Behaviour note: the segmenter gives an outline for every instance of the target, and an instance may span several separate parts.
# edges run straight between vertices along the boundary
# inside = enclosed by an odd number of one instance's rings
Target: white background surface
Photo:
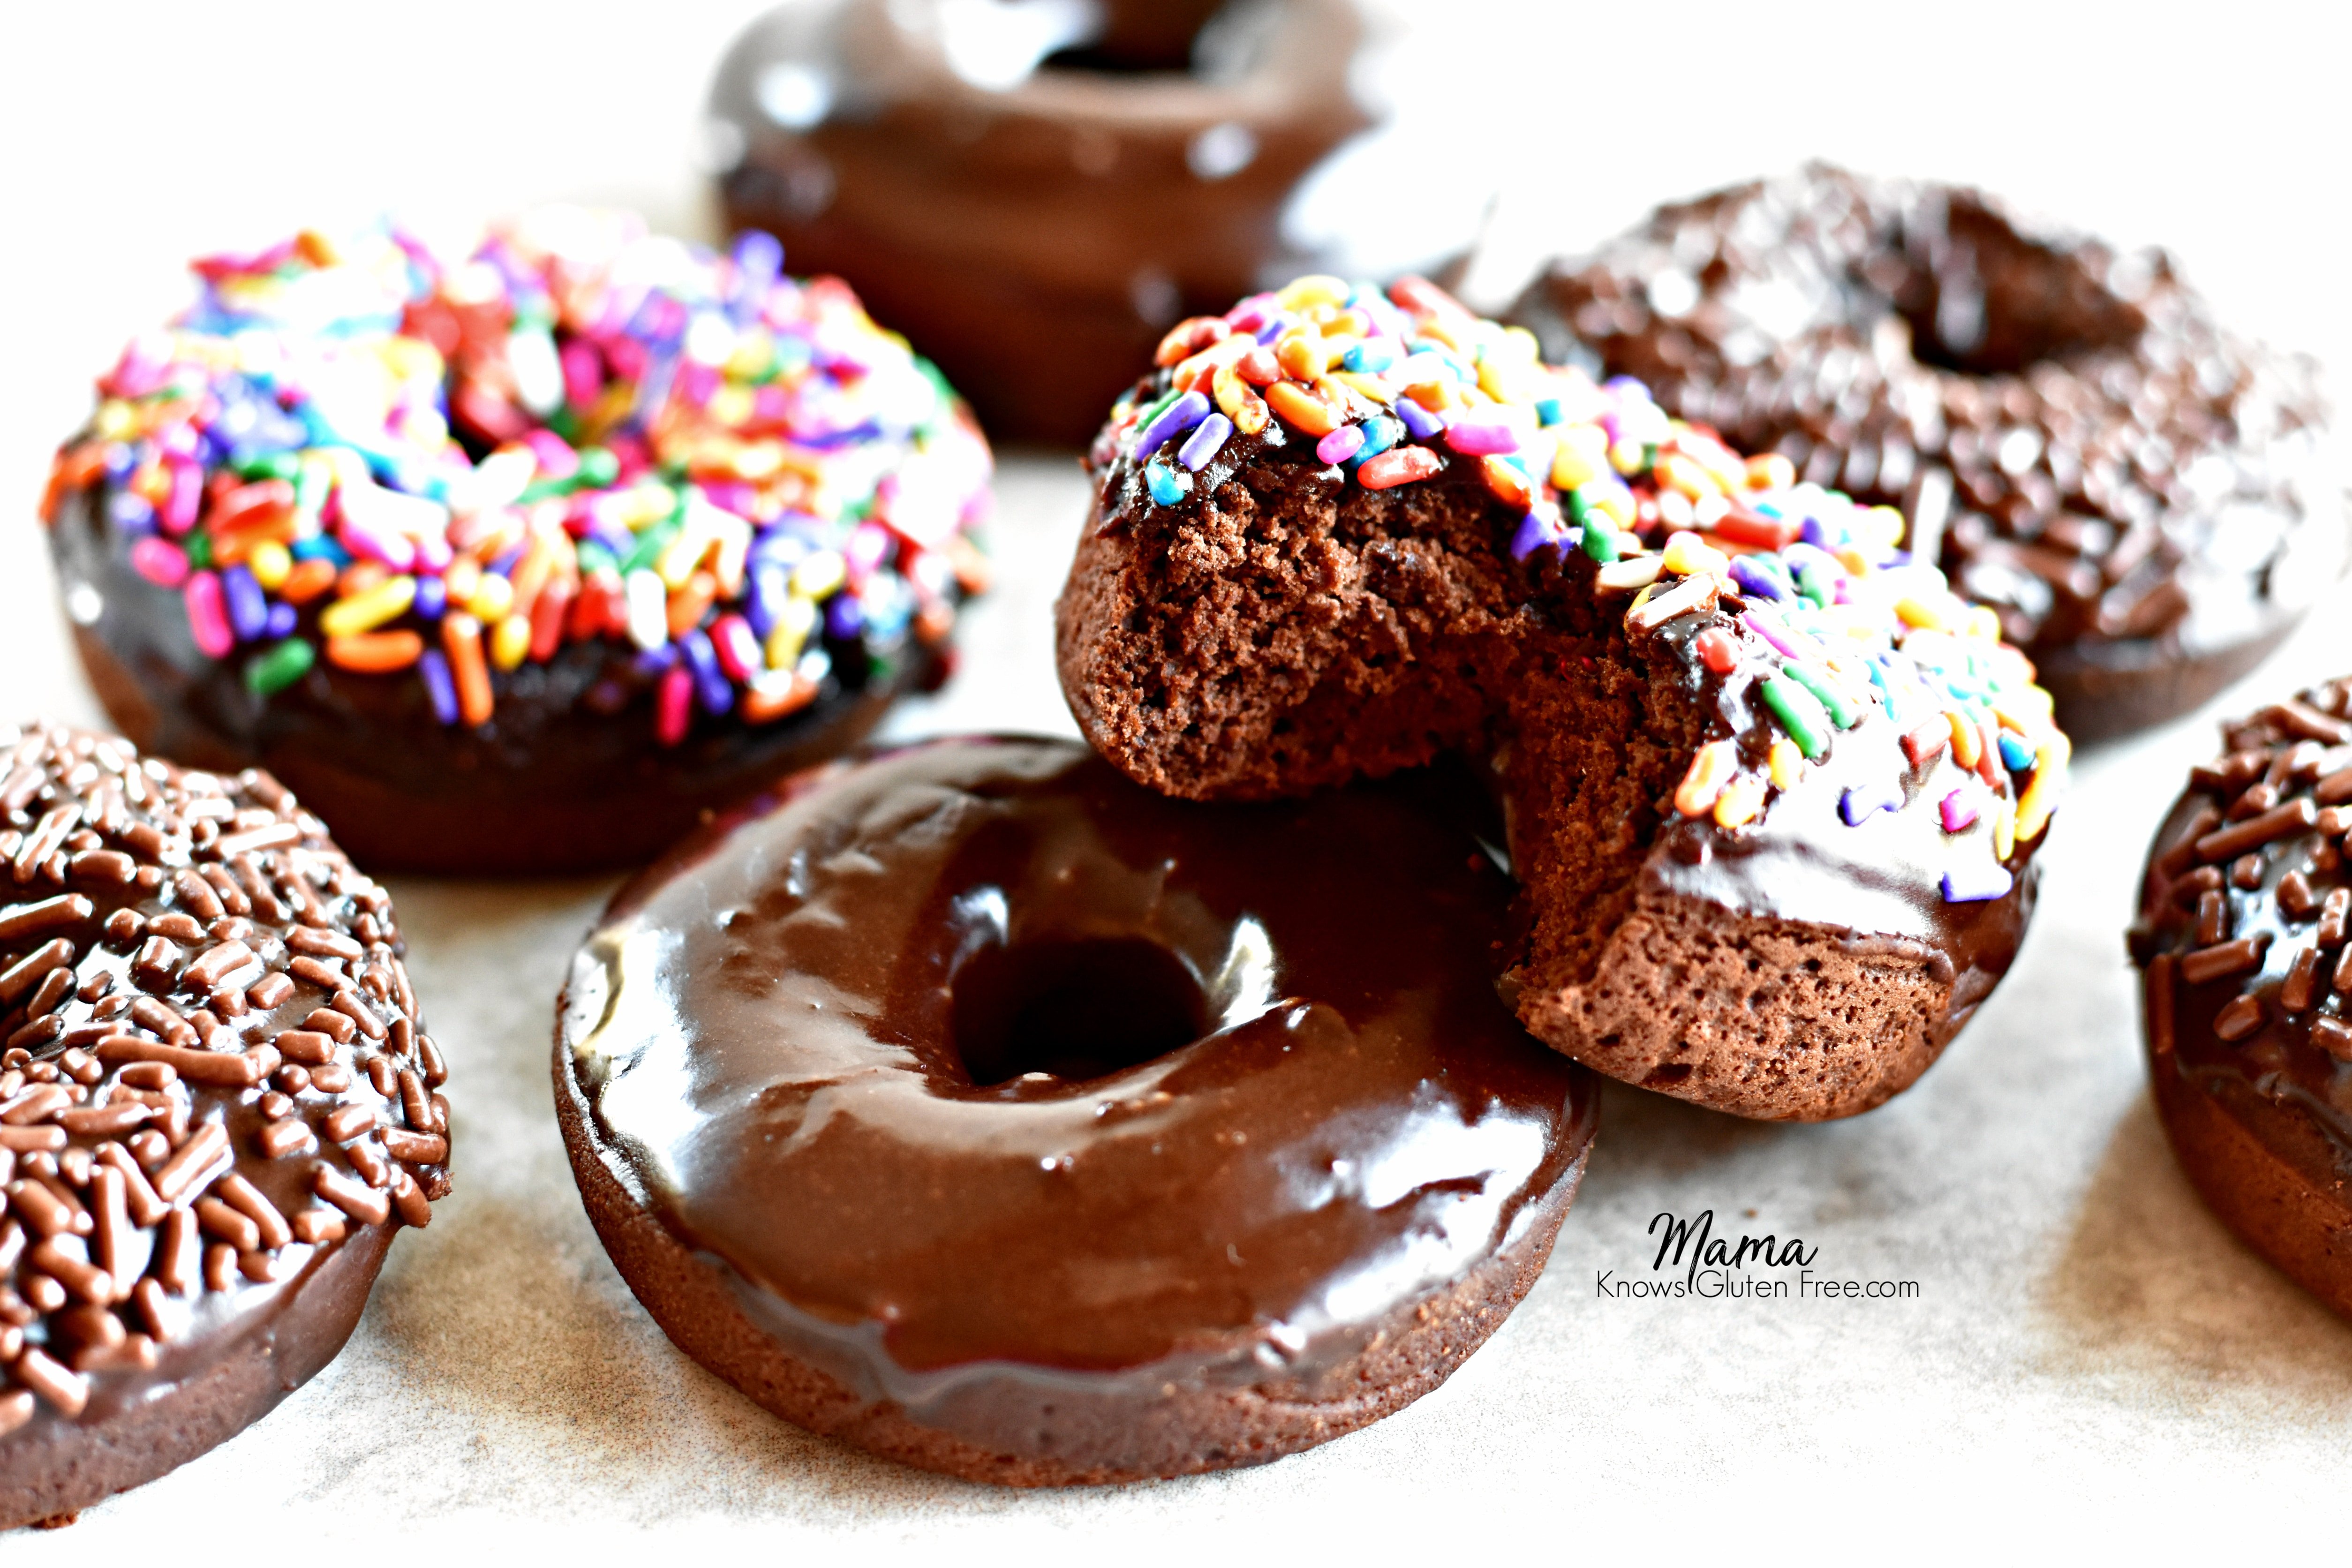
[[[552,993],[607,885],[394,884],[421,994],[454,1062],[459,1186],[428,1231],[403,1238],[342,1360],[241,1439],[54,1535],[0,1538],[0,1557],[29,1563],[179,1543],[207,1515],[243,1557],[330,1538],[373,1558],[420,1533],[467,1558],[553,1543],[639,1555],[643,1530],[780,1561],[801,1550],[1147,1554],[1224,1542],[1518,1548],[1546,1563],[1611,1548],[1697,1555],[1853,1541],[1906,1552],[2027,1528],[2167,1538],[2279,1522],[2338,1498],[2352,1433],[2352,1331],[2308,1302],[2209,1220],[2172,1166],[2144,1096],[2121,933],[2146,838],[2187,763],[2211,748],[2211,714],[2087,759],[2043,858],[2043,905],[2019,968],[1943,1064],[1886,1110],[1835,1127],[1767,1129],[1612,1089],[1588,1183],[1544,1281],[1496,1340],[1437,1395],[1369,1431],[1261,1470],[1098,1493],[1014,1495],[942,1481],[815,1440],[773,1420],[676,1354],[620,1285],[579,1211],[551,1114],[545,1064]],[[1512,186],[1494,237],[1507,256],[1601,237],[1664,198],[1822,154],[1871,169],[1971,179],[2124,242],[2164,242],[2236,323],[2348,366],[2344,23],[2322,7],[1619,7],[1459,1],[1423,11],[1414,80],[1453,128],[1399,184],[1495,171]],[[699,99],[719,51],[756,6],[731,0],[505,7],[476,4],[10,6],[0,18],[0,707],[100,722],[62,635],[33,509],[50,451],[87,411],[89,382],[128,334],[175,305],[184,256],[384,210],[467,217],[554,198],[623,202],[687,233],[709,223],[697,153]],[[896,729],[1069,728],[1050,675],[1045,621],[1084,498],[1066,458],[1008,462],[997,542],[1006,581],[967,627],[967,671],[944,698],[903,710]],[[1650,1216],[1711,1207],[1736,1225],[1804,1236],[1830,1274],[1920,1280],[1915,1302],[1654,1303],[1595,1300],[1596,1270],[1646,1271]],[[2352,665],[2341,595],[2218,713]]]

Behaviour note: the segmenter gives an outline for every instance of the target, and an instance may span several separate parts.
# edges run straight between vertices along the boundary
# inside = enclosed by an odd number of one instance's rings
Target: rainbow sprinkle
[[[341,241],[308,232],[255,255],[199,259],[200,299],[168,329],[135,340],[104,378],[94,418],[58,456],[44,517],[70,491],[104,485],[106,518],[142,578],[181,595],[194,645],[265,697],[301,681],[318,666],[418,681],[443,724],[490,722],[508,673],[597,638],[623,645],[655,685],[654,725],[662,744],[682,742],[698,712],[764,723],[808,706],[837,680],[837,658],[887,659],[907,638],[943,646],[961,596],[983,585],[987,566],[968,536],[990,507],[991,453],[938,372],[874,322],[838,279],[791,280],[772,238],[746,234],[728,256],[649,235],[625,215],[549,208],[496,228],[455,260],[391,224]]]
[[[1580,371],[1543,364],[1532,333],[1479,318],[1426,280],[1407,278],[1388,289],[1313,276],[1172,328],[1158,348],[1159,373],[1119,401],[1097,452],[1141,464],[1146,492],[1163,508],[1208,492],[1245,458],[1247,436],[1261,447],[1311,441],[1316,458],[1365,490],[1408,485],[1469,465],[1487,495],[1520,514],[1509,552],[1531,565],[1541,552],[1580,552],[1592,561],[1595,591],[1631,595],[1623,618],[1629,636],[1648,637],[1695,616],[1685,656],[1717,682],[1746,679],[1760,729],[1700,747],[1673,800],[1677,813],[1738,831],[1832,753],[1839,735],[1882,711],[1903,737],[1893,770],[1840,797],[1841,818],[1859,831],[1882,812],[1936,811],[1958,858],[1942,883],[1948,902],[2001,898],[2014,880],[2002,863],[2042,833],[2065,782],[2070,750],[2026,657],[2000,641],[1998,616],[1953,595],[1937,567],[1902,552],[1903,516],[1798,479],[1785,457],[1737,455],[1709,429],[1669,417],[1640,383],[1623,376],[1599,385]],[[1906,791],[1902,773],[1932,765],[1948,747],[1976,793]]]

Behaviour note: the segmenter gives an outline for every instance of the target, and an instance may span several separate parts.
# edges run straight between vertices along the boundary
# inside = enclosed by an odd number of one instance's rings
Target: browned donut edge
[[[129,1406],[110,1418],[91,1423],[60,1422],[5,1446],[5,1474],[0,1474],[0,1530],[55,1520],[163,1476],[231,1438],[268,1414],[341,1353],[362,1312],[397,1225],[358,1226],[289,1289],[282,1307],[164,1395]]]
[[[2323,1183],[2306,1172],[2336,1169],[2331,1147],[2307,1118],[2243,1093],[2233,1108],[2185,1079],[2161,1029],[2148,1022],[2155,1008],[2171,1004],[2152,994],[2154,985],[2170,983],[2169,964],[2158,963],[2142,979],[2143,1016],[2152,1100],[2179,1163],[2210,1211],[2242,1241],[2332,1310],[2352,1319],[2352,1192],[2341,1176]],[[2243,1118],[2263,1117],[2271,1137],[2259,1137]]]
[[[1437,1387],[1495,1331],[1540,1276],[1589,1160],[1590,1134],[1567,1178],[1532,1204],[1521,1235],[1454,1283],[1391,1312],[1362,1352],[1323,1380],[1360,1391],[1341,1399],[1286,1399],[1276,1383],[1226,1390],[1163,1384],[1157,1397],[1088,1397],[1008,1378],[986,1380],[960,1408],[983,1407],[990,1425],[1000,1431],[1035,1431],[1041,1419],[1080,1439],[1054,1453],[983,1445],[916,1421],[894,1402],[868,1400],[824,1371],[791,1353],[745,1312],[737,1276],[717,1258],[687,1248],[640,1204],[606,1165],[559,1027],[551,1063],[559,1121],[587,1215],[626,1284],[674,1343],[699,1364],[773,1414],[813,1432],[915,1467],[970,1480],[1023,1488],[1114,1484],[1261,1464],[1335,1438],[1396,1412]],[[1081,1424],[1073,1407],[1093,1405]]]

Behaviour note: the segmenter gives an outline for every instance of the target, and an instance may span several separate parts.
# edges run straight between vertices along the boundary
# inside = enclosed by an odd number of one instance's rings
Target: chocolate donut
[[[1997,609],[2008,637],[2032,656],[2069,733],[2089,740],[2140,728],[2194,708],[2266,656],[2342,567],[2346,519],[2323,445],[2326,416],[2309,361],[2273,354],[2226,334],[2161,251],[2119,254],[2097,241],[2025,225],[1981,192],[1932,184],[1869,180],[1819,163],[1790,178],[1752,183],[1666,207],[1591,258],[1556,262],[1513,309],[1555,356],[1645,379],[1666,406],[1752,450],[1779,450],[1807,477],[1906,510],[1961,592]]]
[[[1285,208],[1329,155],[1374,122],[1349,85],[1367,31],[1353,0],[1284,0],[1226,6],[1218,0],[1101,0],[1055,6],[967,5],[947,0],[799,0],[770,14],[736,43],[715,81],[710,113],[737,159],[720,182],[730,223],[780,236],[798,268],[839,273],[945,368],[997,437],[1083,446],[1107,406],[1171,321],[1328,259],[1284,223]]]
[[[96,416],[58,457],[43,511],[83,661],[111,717],[141,744],[209,768],[268,767],[331,824],[351,853],[373,867],[495,875],[641,864],[717,805],[862,738],[900,690],[940,676],[959,599],[985,574],[962,530],[987,507],[988,449],[949,388],[835,281],[782,279],[774,242],[755,235],[726,258],[645,234],[621,216],[551,208],[494,231],[469,255],[446,260],[398,227],[332,243],[312,233],[256,255],[197,261],[201,297],[171,331],[138,339],[102,381]]]
[[[2342,848],[2352,814],[2352,679],[2336,679],[2223,728],[2224,753],[2197,769],[2153,841],[2130,951],[2143,973],[2143,1016],[2153,1099],[2181,1164],[2213,1212],[2247,1242],[2338,1313],[2352,1310],[2352,956],[2346,948],[2352,888]]]
[[[1496,1328],[1539,1274],[1581,1173],[1597,1109],[1593,1079],[1526,1038],[1483,978],[1507,906],[1504,880],[1466,832],[1369,787],[1299,804],[1209,809],[1142,792],[1075,743],[1038,739],[944,741],[803,775],[681,848],[622,891],[576,958],[559,1016],[554,1066],[559,1110],[587,1211],[631,1288],[681,1349],[772,1412],[881,1455],[970,1479],[1021,1486],[1107,1482],[1258,1463],[1344,1435],[1432,1390]]]
[[[1477,319],[1429,284],[1408,279],[1389,292],[1311,278],[1171,331],[1155,373],[1121,401],[1090,454],[1096,500],[1057,611],[1059,672],[1079,727],[1109,761],[1152,789],[1207,800],[1286,795],[1459,752],[1488,764],[1507,812],[1522,931],[1495,966],[1530,1030],[1600,1072],[1751,1118],[1817,1119],[1863,1111],[1909,1085],[1940,1051],[2011,962],[2033,900],[2033,850],[2063,785],[2069,749],[2023,657],[2000,641],[1993,612],[1956,599],[1935,567],[1898,550],[1902,516],[1795,480],[1785,458],[1740,458],[1705,430],[1669,419],[1638,385],[1542,364],[1530,334]]]
[[[142,756],[126,742],[40,724],[0,738],[0,1529],[58,1518],[167,1472],[257,1421],[336,1355],[355,1325],[395,1229],[429,1223],[429,1202],[448,1191],[448,1116],[442,1055],[424,1032],[388,896],[352,867],[318,822],[266,773],[223,779]]]

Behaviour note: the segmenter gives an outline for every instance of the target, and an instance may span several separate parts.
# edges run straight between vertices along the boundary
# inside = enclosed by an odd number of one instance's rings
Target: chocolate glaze
[[[796,271],[838,273],[969,396],[994,437],[1080,446],[1168,325],[1282,276],[1330,265],[1286,240],[1279,219],[1297,190],[1327,157],[1372,123],[1348,79],[1367,29],[1351,0],[1285,0],[1262,7],[1098,0],[1093,39],[1001,86],[960,51],[944,7],[891,0],[787,5],[759,22],[731,50],[714,84],[711,112],[742,153],[720,182],[730,224],[776,233]]]
[[[1932,538],[1957,589],[2000,610],[2008,637],[2030,651],[2078,741],[2134,730],[2193,708],[2264,657],[2343,566],[2345,514],[2320,442],[2328,417],[2309,362],[2269,353],[2226,334],[2161,252],[2119,253],[2098,242],[2030,226],[1975,190],[1860,177],[1818,164],[1793,177],[1747,184],[1666,207],[1591,257],[1556,262],[1513,309],[1555,358],[1578,357],[1648,382],[1664,405],[1751,450],[1780,449],[1809,477],[1869,501],[1899,505]]]
[[[559,1097],[584,1107],[601,1163],[686,1247],[725,1265],[747,1310],[789,1351],[857,1393],[985,1445],[992,1388],[1157,1399],[1159,1389],[1307,1381],[1362,1350],[1379,1321],[1445,1289],[1551,1219],[1580,1173],[1596,1108],[1592,1078],[1527,1039],[1482,979],[1504,925],[1505,881],[1468,838],[1371,788],[1277,806],[1207,808],[1152,795],[1069,742],[1010,739],[938,742],[810,775],[687,846],[623,890],[577,957],[557,1028]],[[981,1085],[958,1050],[958,1011],[984,963],[1045,988],[1072,949],[1115,963],[1138,1030],[1171,1026],[1188,1043],[1097,1078],[1032,1073]],[[1034,1012],[986,1077],[1054,1054],[1016,1047]],[[1141,1058],[1149,1041],[1114,1043],[1113,1057]]]
[[[296,684],[264,700],[244,686],[238,664],[211,660],[195,645],[179,594],[144,580],[129,563],[130,542],[109,521],[105,481],[62,495],[48,533],[67,609],[87,668],[110,717],[137,745],[205,769],[268,768],[330,823],[349,854],[370,868],[461,874],[552,873],[638,866],[689,829],[709,811],[863,739],[900,692],[944,676],[941,658],[911,637],[876,658],[862,639],[825,639],[835,668],[811,705],[772,723],[698,726],[674,748],[655,742],[654,678],[638,670],[629,649],[606,638],[566,644],[552,660],[499,673],[497,714],[480,729],[439,723],[420,681],[347,672],[322,659]],[[310,630],[322,605],[302,611]]]
[[[2199,771],[2155,835],[2130,942],[2134,960],[2148,973],[2150,1071],[2203,1095],[2311,1185],[2340,1195],[2352,1173],[2352,997],[2334,983],[2344,933],[2323,928],[2324,901],[2331,892],[2352,888],[2341,851],[2343,825],[2328,817],[2254,847],[2251,865],[2234,854],[2214,860],[2198,853],[2195,839],[2260,814],[2227,815],[2250,787],[2273,786],[2274,806],[2336,799],[2352,788],[2352,731],[2344,681],[2302,693],[2294,707],[2274,706],[2224,729],[2226,753]],[[2201,947],[2250,939],[2265,944],[2259,963],[2198,982],[2180,972],[2183,960]],[[2300,955],[2317,953],[2306,1005],[2290,1009],[2285,984]],[[2229,1040],[2219,1027],[2222,1014],[2243,997],[2260,1005],[2259,1023]],[[2216,892],[2224,906],[2219,928],[2200,931],[2200,900]],[[2283,900],[2281,885],[2297,877],[2309,899]],[[2322,1034],[2336,1036],[2337,1050],[2329,1050]]]

